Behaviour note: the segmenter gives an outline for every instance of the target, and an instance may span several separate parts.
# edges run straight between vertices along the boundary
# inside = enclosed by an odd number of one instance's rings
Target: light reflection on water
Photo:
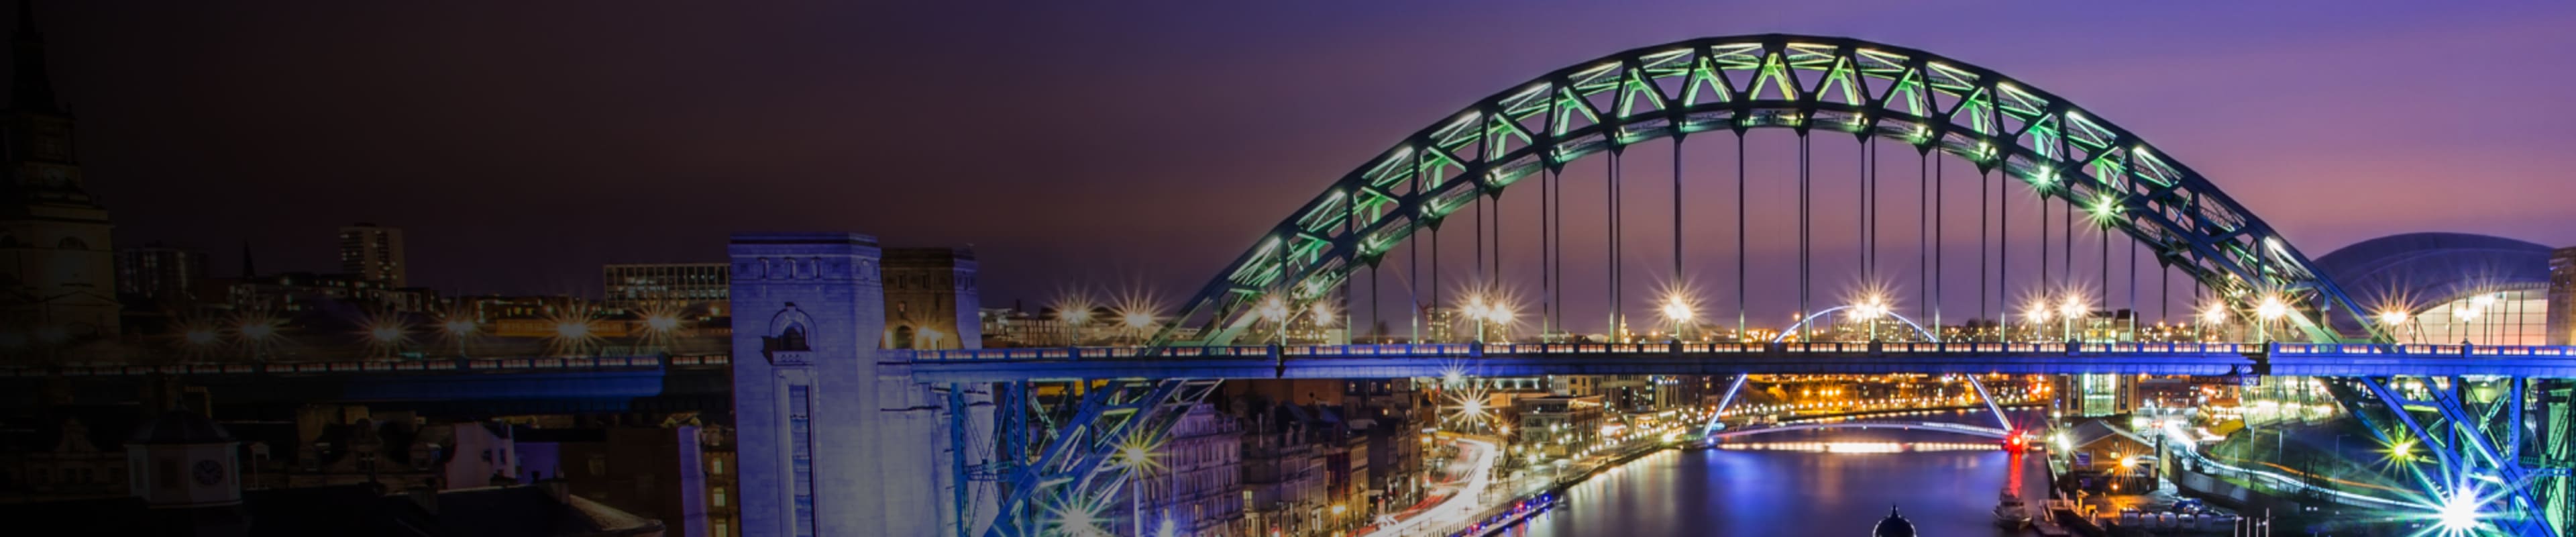
[[[1504,534],[1525,537],[1609,535],[1627,537],[1678,535],[1737,536],[1817,535],[1863,536],[1895,504],[1917,526],[1918,534],[1936,537],[2019,535],[1993,526],[1991,512],[1999,491],[2009,484],[2015,457],[1999,450],[1995,442],[1930,432],[1885,430],[1841,430],[1784,433],[1707,450],[1670,451],[1649,455],[1574,486],[1561,496],[1566,504]],[[2024,462],[2026,467],[2038,459],[2035,453]]]
[[[1827,442],[1733,442],[1720,444],[1717,449],[1753,451],[1800,451],[1818,453],[1888,453],[1954,451],[1995,451],[1997,447],[1994,442],[1972,443],[1946,442],[1866,442],[1832,441]]]

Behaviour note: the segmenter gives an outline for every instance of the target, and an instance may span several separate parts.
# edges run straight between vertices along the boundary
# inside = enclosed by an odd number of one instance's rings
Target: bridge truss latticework
[[[1922,151],[1941,151],[2014,178],[2041,194],[2093,212],[2092,218],[2149,248],[2158,260],[2207,286],[2237,310],[2251,314],[2259,301],[2275,298],[2290,308],[2284,320],[2315,341],[2385,340],[2377,334],[2337,334],[2323,316],[2363,314],[2301,254],[2267,225],[2200,175],[2134,135],[2054,95],[1983,68],[1912,49],[1849,39],[1774,34],[1701,39],[1640,48],[1564,68],[1478,102],[1415,134],[1344,176],[1279,223],[1185,304],[1178,318],[1154,338],[1157,344],[1229,344],[1256,322],[1260,303],[1278,297],[1294,306],[1328,297],[1360,268],[1374,264],[1404,241],[1485,196],[1585,157],[1652,140],[1721,130],[1739,135],[1756,128],[1793,129],[1802,136],[1821,131],[1899,141]]]

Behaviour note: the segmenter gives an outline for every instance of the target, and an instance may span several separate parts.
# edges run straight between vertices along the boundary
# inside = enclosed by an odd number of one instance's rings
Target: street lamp
[[[2483,314],[2484,304],[2479,304],[2480,300],[2473,299],[2470,304],[2464,307],[2454,306],[2453,317],[2459,321],[2452,324],[2461,331],[2464,344],[2470,341],[2475,332],[2468,325],[2475,322]],[[2491,303],[2492,299],[2484,295],[2479,298]]]
[[[2029,321],[2034,330],[2036,339],[2045,339],[2044,323],[2048,321],[2051,315],[2051,310],[2044,300],[2031,302],[2025,309],[2025,316]]]
[[[2270,323],[2287,315],[2289,311],[2288,306],[2278,296],[2266,296],[2257,308],[2257,313],[2261,320],[2257,327],[2262,341],[2266,343],[2270,342],[2268,331]]]
[[[2201,339],[2205,341],[2207,327],[2224,323],[2227,318],[2226,310],[2219,304],[2213,303],[2203,310],[2199,316],[2201,323],[2200,329],[2203,333]]]
[[[1673,342],[1679,342],[1686,325],[1695,317],[1695,312],[1689,303],[1678,293],[1668,297],[1661,309],[1662,314],[1673,323]]]
[[[2404,310],[2396,309],[2384,310],[2378,314],[2378,319],[2382,326],[2392,340],[2396,340],[2399,328],[2408,319],[2408,315]]]
[[[1869,322],[1867,338],[1872,343],[1876,343],[1876,329],[1879,318],[1890,313],[1892,308],[1887,306],[1883,297],[1875,294],[1866,296],[1857,304],[1853,306],[1854,315]]]
[[[2059,306],[2059,313],[2063,323],[2062,334],[2064,338],[2071,341],[2079,339],[2073,328],[2073,322],[2079,318],[2085,316],[2088,309],[2086,305],[2080,301],[2078,297],[2070,294]]]
[[[1285,345],[1286,340],[1286,322],[1291,313],[1284,299],[1275,294],[1264,299],[1256,311],[1261,318],[1276,325],[1279,344]]]

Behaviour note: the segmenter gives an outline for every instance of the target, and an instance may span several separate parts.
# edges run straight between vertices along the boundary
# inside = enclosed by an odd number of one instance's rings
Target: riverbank
[[[1448,534],[1454,537],[1480,537],[1495,534],[1511,527],[1526,518],[1556,507],[1555,499],[1569,488],[1592,478],[1605,470],[1614,468],[1650,454],[1691,444],[1681,442],[1659,443],[1626,450],[1613,454],[1588,458],[1584,461],[1567,465],[1568,470],[1581,465],[1581,472],[1561,471],[1539,491],[1520,494],[1481,513],[1475,518],[1478,522],[1466,529]]]

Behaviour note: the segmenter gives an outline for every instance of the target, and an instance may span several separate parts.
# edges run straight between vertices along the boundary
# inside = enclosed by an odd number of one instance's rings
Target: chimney
[[[414,486],[404,490],[405,495],[429,514],[434,516],[438,514],[437,492],[428,487],[422,486]]]

